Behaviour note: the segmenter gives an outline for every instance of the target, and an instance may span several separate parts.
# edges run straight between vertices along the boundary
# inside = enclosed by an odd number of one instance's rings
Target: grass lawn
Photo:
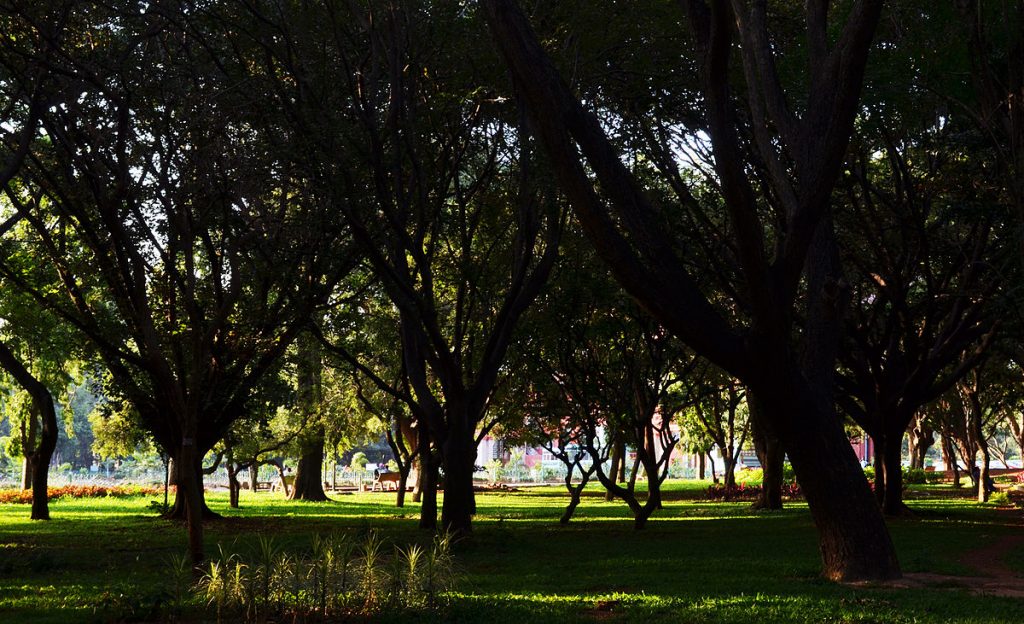
[[[707,483],[667,483],[666,503],[641,532],[634,531],[624,504],[604,502],[598,491],[590,491],[569,527],[556,523],[567,496],[556,487],[480,495],[474,537],[457,545],[456,556],[462,575],[458,591],[443,614],[422,614],[420,621],[537,623],[541,622],[833,622],[837,623],[1018,622],[1024,620],[1024,599],[972,595],[953,586],[912,589],[852,588],[820,580],[815,533],[805,505],[791,503],[783,513],[751,513],[746,503],[712,503],[699,498]],[[138,621],[160,621],[156,606],[168,592],[169,558],[185,549],[183,526],[156,518],[144,497],[126,499],[84,499],[51,501],[52,522],[30,522],[28,505],[0,505],[0,622],[7,624]],[[228,509],[226,494],[210,493],[209,506],[227,517],[207,525],[208,549],[253,550],[259,534],[273,534],[286,548],[308,549],[312,534],[374,528],[398,543],[430,539],[416,528],[418,505],[395,509],[392,494],[371,493],[341,496],[331,503],[290,502],[268,493],[243,493],[241,510]],[[920,489],[921,498],[909,502],[917,517],[889,523],[905,571],[961,575],[976,573],[959,558],[1021,529],[1021,512],[1001,512],[933,487]],[[1024,575],[1024,553],[1017,549],[1004,553],[1004,564]],[[611,611],[594,611],[597,600],[618,601]]]

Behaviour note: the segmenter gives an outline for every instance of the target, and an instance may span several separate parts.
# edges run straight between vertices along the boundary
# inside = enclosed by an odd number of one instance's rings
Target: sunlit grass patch
[[[568,497],[558,486],[479,494],[474,534],[453,548],[462,575],[446,612],[427,614],[380,615],[375,621],[542,622],[863,622],[970,622],[981,624],[1022,620],[1024,611],[1021,600],[974,596],[951,587],[905,590],[853,589],[820,580],[816,534],[805,504],[792,502],[781,512],[752,512],[748,503],[714,503],[700,496],[705,484],[668,482],[666,490],[673,493],[643,531],[633,531],[630,513],[620,501],[606,502],[599,491],[588,491],[576,517],[565,527],[556,522]],[[148,615],[168,603],[168,559],[185,551],[183,524],[157,518],[144,497],[128,499],[54,500],[52,522],[30,522],[28,505],[0,505],[0,622],[70,622],[157,621]],[[220,543],[234,552],[252,552],[260,534],[273,534],[283,548],[299,554],[310,551],[313,535],[344,531],[362,534],[372,529],[395,543],[429,543],[430,534],[417,529],[419,506],[411,501],[402,510],[394,507],[394,494],[364,493],[334,496],[329,503],[290,502],[278,493],[243,493],[240,510],[229,509],[225,492],[209,492],[209,504],[226,519],[207,523],[206,544],[212,556]],[[972,571],[958,560],[968,551],[986,546],[1011,531],[1006,514],[959,496],[910,500],[915,517],[891,521],[890,528],[905,571],[966,575]],[[1024,565],[1024,552],[1005,555],[1019,571]]]

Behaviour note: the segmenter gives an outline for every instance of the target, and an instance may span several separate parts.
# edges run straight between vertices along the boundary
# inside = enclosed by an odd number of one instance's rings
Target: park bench
[[[372,485],[371,491],[376,491],[379,486],[382,492],[389,489],[397,491],[400,478],[400,473],[387,471],[389,472],[381,472],[376,475]]]
[[[294,483],[295,477],[293,474],[284,476],[278,481],[273,484],[272,491],[278,491],[282,486],[282,480],[283,482],[283,486],[286,493],[291,491],[291,489]]]

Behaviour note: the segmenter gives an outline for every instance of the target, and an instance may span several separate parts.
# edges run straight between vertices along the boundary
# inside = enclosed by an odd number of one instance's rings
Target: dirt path
[[[908,573],[901,579],[883,585],[890,587],[905,588],[936,588],[965,589],[975,594],[1008,597],[1017,597],[1024,598],[1024,576],[1008,566],[1005,561],[1005,554],[1024,549],[1024,527],[1018,514],[1014,514],[1004,526],[1012,527],[1015,532],[1001,536],[983,548],[971,551],[962,556],[958,561],[977,572],[978,576],[959,576],[928,573]]]

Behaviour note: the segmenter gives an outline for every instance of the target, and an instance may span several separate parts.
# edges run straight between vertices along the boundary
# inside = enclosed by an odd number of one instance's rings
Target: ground
[[[566,499],[564,491],[554,487],[480,495],[474,535],[456,547],[461,580],[445,612],[401,619],[464,622],[823,622],[852,623],[931,622],[1018,622],[1024,619],[1024,600],[1019,592],[1024,574],[1024,516],[1021,511],[981,506],[940,486],[920,486],[909,502],[915,516],[891,521],[891,529],[907,579],[888,586],[844,586],[820,579],[815,534],[805,505],[792,504],[783,512],[753,513],[747,503],[713,503],[700,499],[703,483],[669,483],[666,503],[643,531],[635,532],[622,503],[605,503],[596,490],[588,492],[573,522],[565,528],[556,523]],[[166,599],[171,556],[183,552],[185,535],[181,525],[156,518],[146,497],[137,498],[60,500],[51,503],[52,522],[31,522],[27,505],[0,505],[0,623],[160,621],[160,604]],[[243,494],[241,510],[228,510],[226,494],[211,493],[211,506],[227,518],[209,524],[207,539],[209,552],[252,549],[259,534],[274,534],[287,548],[306,549],[314,533],[376,528],[395,543],[426,539],[416,528],[417,506],[395,509],[393,492],[344,495],[329,503],[291,502],[271,493]]]

